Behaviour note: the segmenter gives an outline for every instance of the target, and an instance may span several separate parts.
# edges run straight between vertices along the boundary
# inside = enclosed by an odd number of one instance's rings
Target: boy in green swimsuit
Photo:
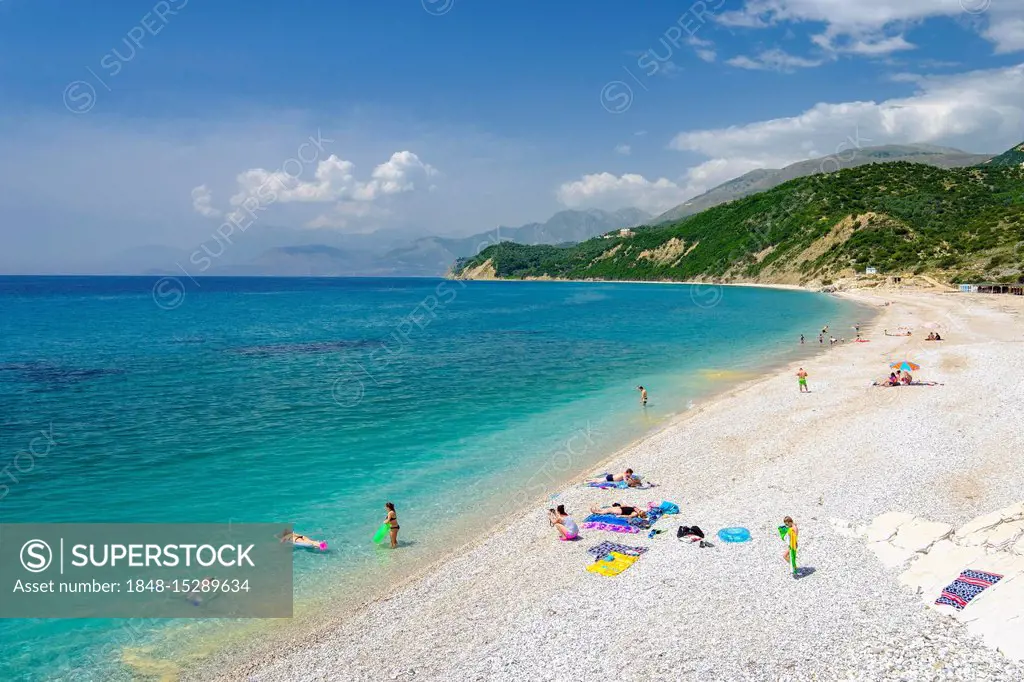
[[[807,379],[808,375],[806,371],[801,367],[797,373],[799,388],[800,392],[809,392],[807,384]]]

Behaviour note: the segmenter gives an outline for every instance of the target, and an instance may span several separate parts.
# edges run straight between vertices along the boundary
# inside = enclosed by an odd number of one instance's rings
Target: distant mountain
[[[1000,155],[993,158],[980,164],[981,167],[990,166],[1005,166],[1024,167],[1024,143],[1014,147]]]
[[[845,168],[851,168],[873,163],[900,161],[925,164],[942,168],[954,168],[978,165],[992,158],[990,154],[972,154],[958,149],[922,144],[908,145],[890,145],[852,149],[830,156],[798,162],[780,169],[758,169],[728,181],[656,217],[652,222],[656,224],[671,222],[700,212],[717,205],[768,190],[790,180],[823,172],[832,172]]]
[[[557,213],[544,223],[532,223],[516,227],[499,226],[493,230],[462,238],[432,237],[421,238],[408,245],[390,250],[377,259],[374,269],[383,274],[441,276],[460,258],[471,257],[490,245],[508,240],[527,245],[575,243],[618,229],[639,225],[650,220],[651,215],[639,209],[628,208],[612,212],[595,209],[587,210],[568,210]]]
[[[327,277],[340,276],[354,276],[374,274],[372,266],[374,258],[372,254],[362,251],[342,249],[322,244],[303,244],[305,245],[276,247],[267,250],[248,263],[226,266],[218,269],[217,274],[261,276]]]
[[[875,275],[920,276],[947,283],[1024,281],[1019,245],[1024,223],[1024,166],[1006,165],[944,169],[924,164],[900,161],[808,175],[760,193],[717,206],[679,221],[606,235],[565,248],[499,243],[459,263],[452,276],[467,279],[537,279],[750,282],[830,286],[837,280],[866,276],[876,284],[885,281]]]

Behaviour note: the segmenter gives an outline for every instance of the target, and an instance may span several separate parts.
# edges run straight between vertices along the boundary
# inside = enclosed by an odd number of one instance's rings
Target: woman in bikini
[[[605,514],[622,516],[632,518],[637,517],[646,519],[647,513],[637,507],[629,506],[624,506],[619,503],[613,503],[611,507],[604,508],[592,507],[590,511],[595,514]]]
[[[387,510],[387,514],[384,523],[387,523],[390,527],[390,543],[392,549],[397,548],[397,535],[400,528],[397,517],[394,504],[391,502],[386,502],[385,506]]]

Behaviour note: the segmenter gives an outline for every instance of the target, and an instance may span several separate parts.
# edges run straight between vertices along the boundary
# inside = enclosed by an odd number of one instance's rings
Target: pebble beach
[[[249,680],[259,682],[306,680],[1024,680],[1024,666],[977,641],[957,622],[926,609],[860,541],[836,531],[836,521],[860,525],[885,512],[901,511],[954,525],[1024,499],[1024,434],[1019,409],[1024,402],[1023,301],[1016,297],[893,291],[843,293],[879,310],[864,334],[869,343],[854,343],[852,330],[844,330],[847,341],[804,363],[811,392],[798,393],[794,364],[696,405],[668,427],[622,451],[586,476],[631,468],[659,486],[648,490],[601,490],[581,486],[584,476],[560,490],[554,488],[516,515],[378,599],[251,649],[244,660],[222,658],[187,673],[185,679]],[[667,531],[652,538],[584,529],[578,542],[560,542],[547,522],[546,508],[562,503],[580,523],[592,505],[658,503],[664,499],[680,505],[680,515],[663,517],[654,527]],[[590,573],[588,548],[605,540],[650,548],[632,567],[614,578]],[[923,366],[914,378],[938,385],[879,388],[870,383],[887,375],[889,363],[905,358]],[[801,579],[792,578],[777,528],[788,514],[800,525]],[[676,539],[678,525],[700,525],[713,545],[703,548]],[[740,544],[720,543],[714,531],[733,525],[749,528],[753,540]],[[821,321],[808,321],[807,342],[816,344]],[[901,327],[913,329],[912,337],[885,335]],[[944,342],[924,341],[929,330],[941,332]]]

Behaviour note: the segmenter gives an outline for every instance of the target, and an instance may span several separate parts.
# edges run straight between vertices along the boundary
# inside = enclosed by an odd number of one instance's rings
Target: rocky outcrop
[[[900,512],[883,513],[864,528],[856,528],[847,522],[833,520],[837,532],[849,536],[860,536],[868,541],[868,546],[886,566],[904,568],[898,580],[919,595],[925,604],[966,624],[969,631],[1013,660],[1024,660],[1024,501],[974,519],[955,530],[949,524],[933,522]],[[1002,579],[976,597],[961,611],[934,603],[943,590],[967,568],[1002,575]]]

